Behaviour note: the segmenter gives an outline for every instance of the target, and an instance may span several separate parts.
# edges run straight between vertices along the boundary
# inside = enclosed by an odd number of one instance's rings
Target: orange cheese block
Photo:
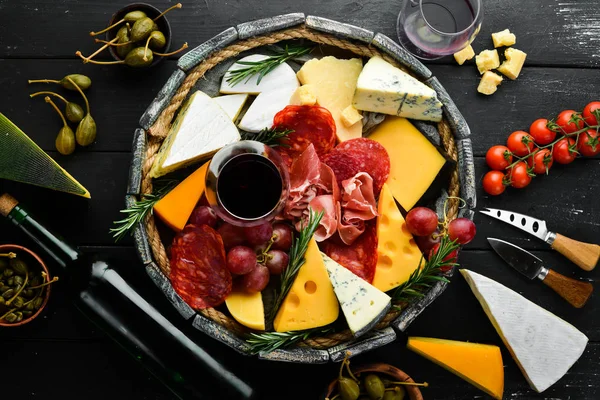
[[[378,259],[372,285],[378,289],[385,292],[395,288],[408,280],[413,271],[418,268],[422,259],[422,255],[411,234],[408,230],[404,219],[397,206],[390,188],[386,182],[383,187],[379,197],[377,225],[378,245],[377,249]]]
[[[249,293],[246,292],[242,289],[235,287],[225,300],[226,306],[233,317],[241,324],[247,327],[257,330],[265,330],[265,324],[264,307],[261,292]]]
[[[305,254],[305,262],[299,270],[290,290],[281,305],[274,321],[275,331],[282,332],[302,330],[314,328],[330,324],[338,318],[339,310],[339,304],[322,257],[314,237],[310,241]]]
[[[407,348],[448,370],[498,400],[502,399],[504,384],[504,370],[501,352],[499,346],[432,338],[416,337],[408,337]]]
[[[197,203],[203,194],[205,189],[205,180],[207,169],[209,164],[208,162],[186,178],[154,205],[153,211],[163,222],[176,231],[182,230],[186,224]]]

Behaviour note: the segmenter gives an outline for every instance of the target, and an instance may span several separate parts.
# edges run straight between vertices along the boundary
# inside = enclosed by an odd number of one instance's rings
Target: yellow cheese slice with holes
[[[406,225],[405,221],[396,204],[388,185],[384,183],[378,202],[378,212],[377,225],[378,245],[377,249],[378,259],[372,285],[384,292],[388,291],[407,281],[413,271],[419,267],[422,257],[421,253]]]
[[[265,324],[264,307],[261,292],[249,293],[240,288],[234,288],[225,301],[227,307],[233,318],[241,324],[252,329],[259,330],[265,330]]]
[[[279,309],[274,321],[275,331],[280,332],[303,330],[324,326],[333,322],[338,318],[339,310],[339,305],[316,241],[312,238],[309,243],[305,255],[305,262],[300,269],[291,288]]]

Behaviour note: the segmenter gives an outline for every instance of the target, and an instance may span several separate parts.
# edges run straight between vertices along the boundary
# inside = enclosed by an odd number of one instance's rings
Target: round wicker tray
[[[415,126],[433,142],[443,148],[449,157],[456,161],[456,166],[451,173],[447,191],[440,192],[442,203],[448,196],[464,198],[467,206],[460,209],[457,199],[449,198],[447,214],[450,220],[460,216],[472,219],[475,200],[474,170],[469,127],[441,84],[425,66],[388,37],[354,26],[318,17],[295,13],[244,23],[226,30],[181,57],[177,68],[140,119],[140,127],[134,133],[133,154],[126,199],[128,207],[141,196],[152,192],[152,179],[148,176],[148,172],[178,110],[190,93],[207,81],[217,81],[233,61],[243,52],[284,41],[302,40],[339,48],[362,57],[380,56],[435,89],[444,107],[444,119],[436,125],[414,121]],[[303,363],[323,363],[329,361],[341,361],[348,350],[354,355],[382,346],[395,340],[397,331],[403,331],[419,314],[428,305],[443,292],[447,284],[439,281],[419,301],[405,305],[401,311],[390,311],[371,333],[355,340],[348,330],[305,340],[293,348],[258,354],[258,358]],[[167,254],[153,217],[151,214],[144,223],[135,229],[134,236],[137,250],[148,274],[185,319],[191,320],[194,327],[243,354],[251,354],[243,336],[248,330],[229,316],[216,309],[193,310],[175,293],[168,279],[170,268]]]

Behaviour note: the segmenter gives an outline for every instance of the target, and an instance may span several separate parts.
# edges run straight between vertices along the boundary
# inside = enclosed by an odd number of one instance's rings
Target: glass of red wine
[[[420,59],[429,60],[437,59],[458,52],[470,44],[479,32],[483,18],[482,0],[403,0],[403,5],[397,20],[397,32],[400,44],[411,53]]]
[[[206,194],[208,202],[220,218],[231,224],[245,227],[256,226],[266,221],[270,221],[283,209],[289,193],[289,176],[287,167],[277,152],[272,148],[260,142],[245,140],[224,147],[214,155],[209,165],[206,178]]]

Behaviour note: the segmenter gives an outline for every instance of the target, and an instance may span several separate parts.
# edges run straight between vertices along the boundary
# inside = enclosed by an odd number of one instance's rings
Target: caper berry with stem
[[[63,126],[60,130],[55,140],[55,146],[59,153],[64,155],[68,155],[73,153],[75,149],[75,135],[72,130],[68,125],[62,113],[58,108],[54,102],[46,95],[45,100],[48,103],[54,108],[61,118],[63,122]]]
[[[17,319],[17,315],[13,312],[9,312],[11,313],[6,314],[3,319],[7,322],[9,323],[13,323],[18,322]]]
[[[73,83],[76,87],[85,101],[87,113],[85,117],[81,120],[76,130],[75,137],[78,144],[82,146],[87,146],[94,142],[96,138],[96,132],[97,130],[95,121],[92,117],[90,113],[90,108],[88,100],[82,90],[78,88],[74,81]]]
[[[406,392],[404,388],[400,386],[396,386],[392,388],[387,388],[384,394],[383,399],[384,400],[402,400],[405,398]]]
[[[152,31],[154,25],[154,21],[147,17],[138,20],[132,25],[130,37],[131,41],[136,42],[143,40],[145,40]]]
[[[383,396],[385,391],[385,387],[380,377],[375,374],[367,374],[364,379],[364,383],[365,389],[371,400],[380,400]]]
[[[29,271],[29,269],[26,263],[22,259],[18,258],[14,258],[9,261],[10,266],[17,274],[24,275],[25,273]]]
[[[4,277],[8,277],[13,276],[15,272],[10,268],[6,268],[3,272]]]
[[[71,122],[76,123],[80,122],[84,116],[84,112],[83,108],[76,103],[68,101],[62,96],[54,92],[48,91],[41,91],[29,95],[31,98],[35,97],[39,95],[51,95],[62,100],[65,104],[65,115],[67,119]]]
[[[96,36],[100,34],[104,33],[110,30],[124,22],[128,22],[133,23],[138,20],[147,17],[146,13],[140,10],[133,10],[135,11],[128,12],[122,19],[102,30],[97,32],[90,32],[90,36]]]
[[[91,86],[92,82],[90,78],[84,75],[80,74],[70,74],[59,80],[41,79],[43,80],[29,80],[28,83],[55,83],[59,84],[66,89],[71,90],[77,90],[76,86],[83,90],[87,90]]]

